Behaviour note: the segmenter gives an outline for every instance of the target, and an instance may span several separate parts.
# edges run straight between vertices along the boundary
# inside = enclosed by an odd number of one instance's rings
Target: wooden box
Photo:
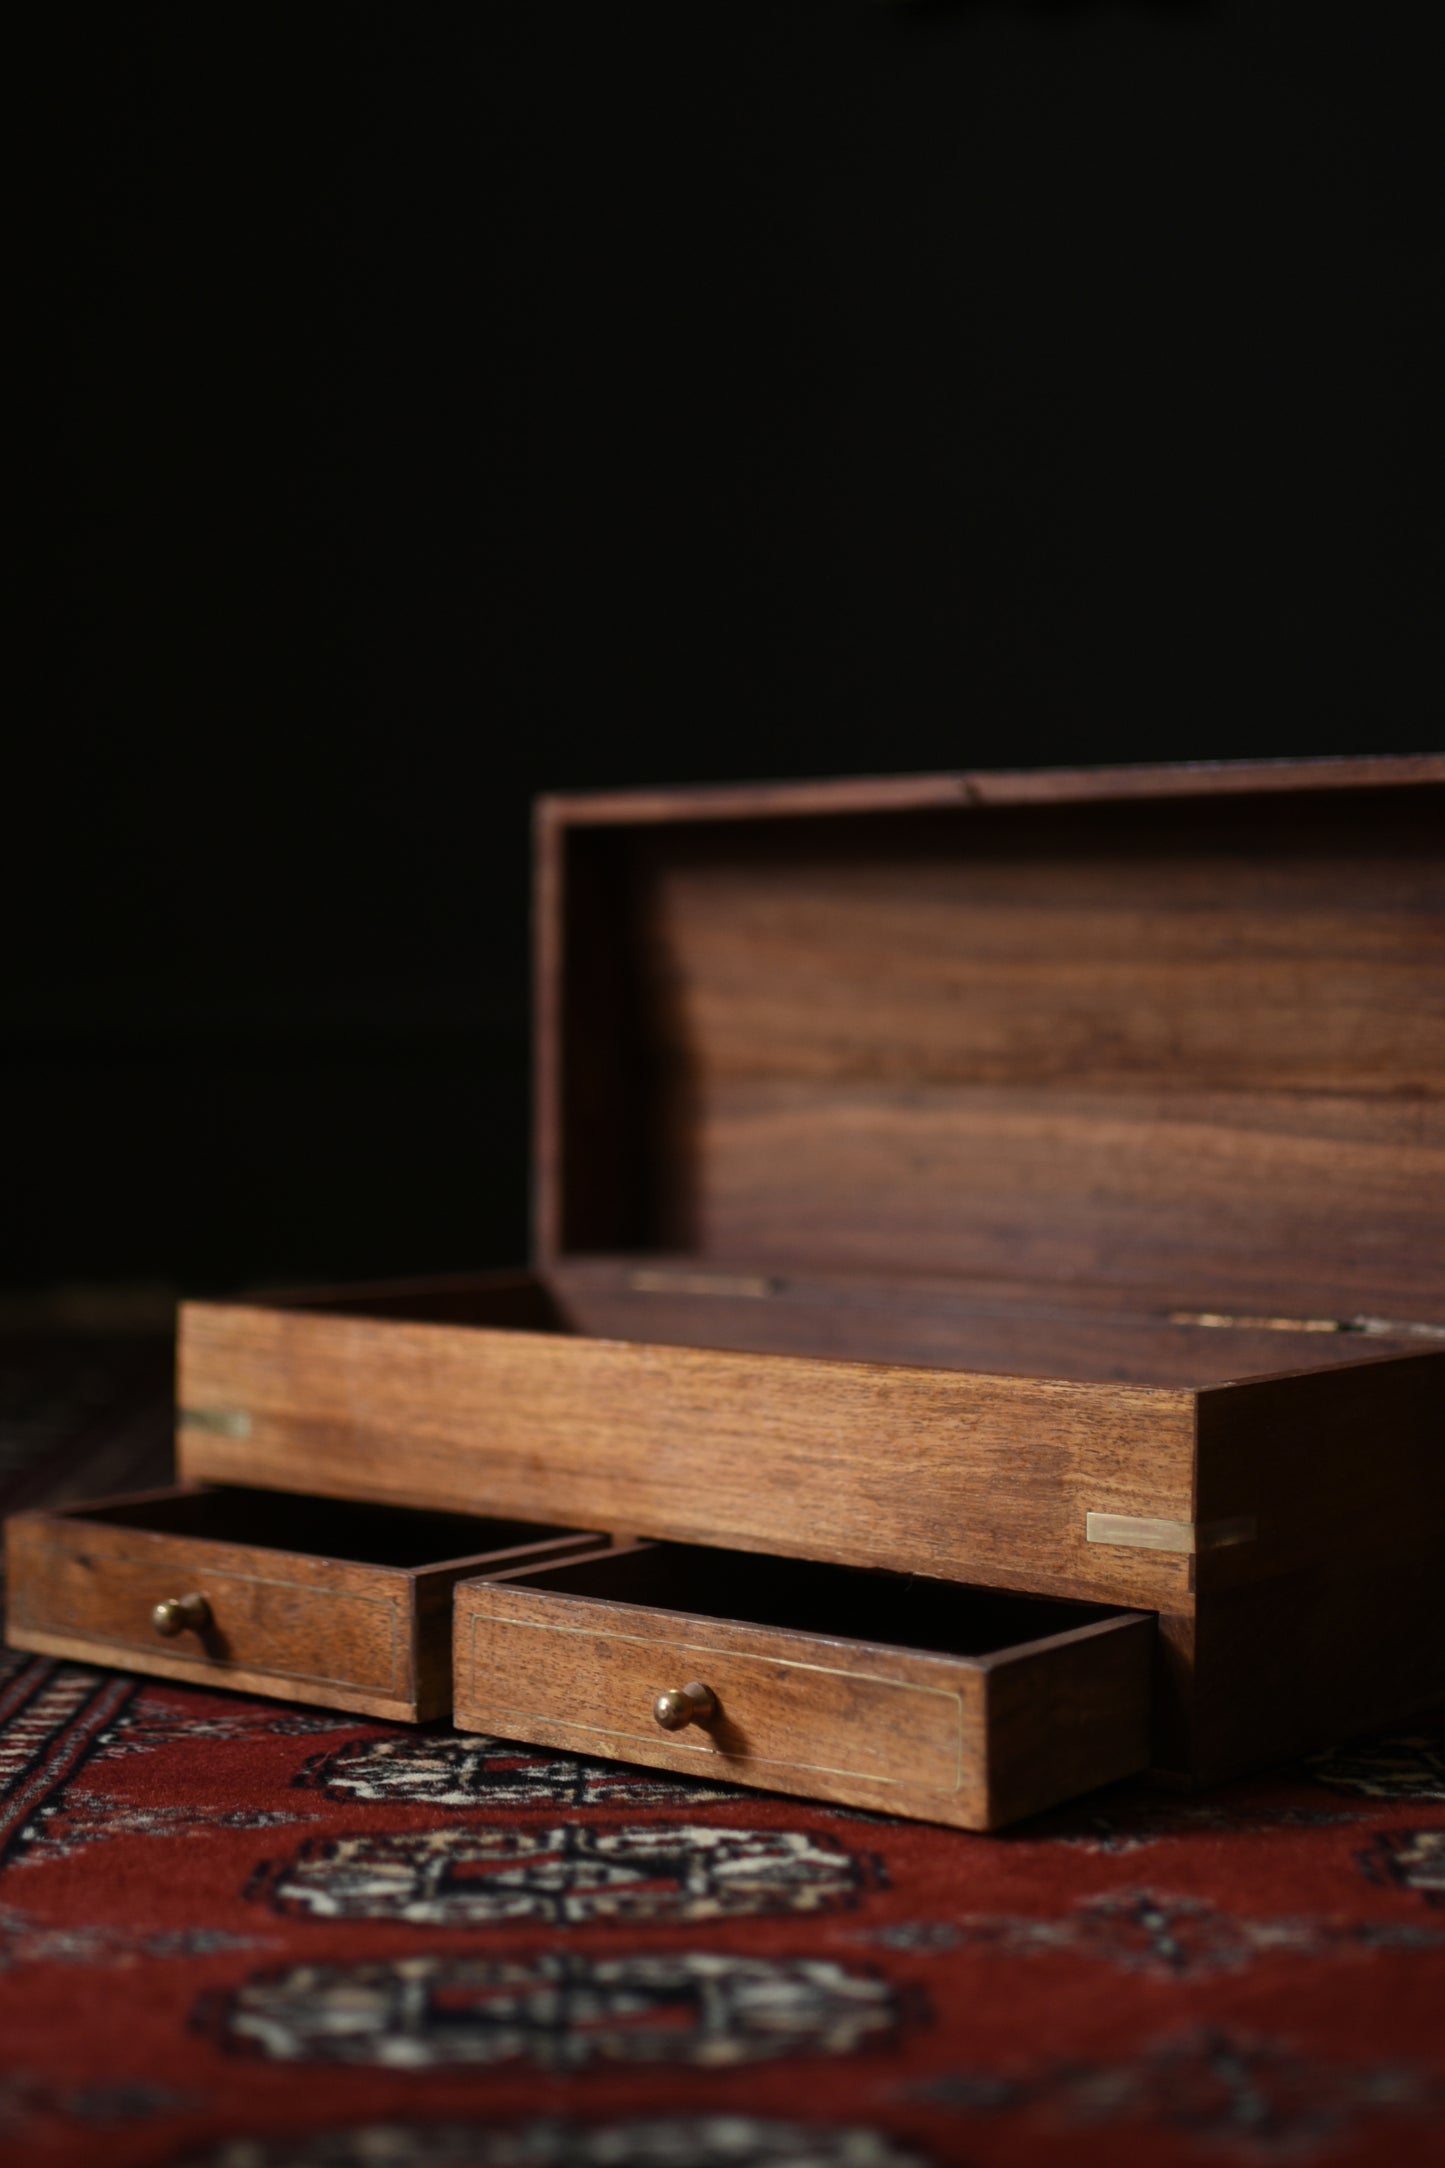
[[[741,1725],[730,1708],[675,1735],[594,1695],[583,1723],[525,1658],[519,1630],[493,1635],[499,1589],[597,1667],[599,1606],[634,1605],[641,1641],[661,1640],[657,1691],[709,1682],[662,1675],[690,1645],[781,1664],[779,1633],[830,1644],[834,1675],[918,1685],[910,1664],[944,1663],[971,1736],[946,1799],[935,1740],[927,1780],[889,1805],[982,1827],[1142,1763],[1145,1698],[1156,1768],[1201,1781],[1316,1746],[1445,1695],[1445,757],[858,781],[545,801],[537,829],[536,1241],[530,1274],[328,1294],[289,1304],[188,1304],[182,1313],[180,1471],[185,1481],[515,1518],[715,1551],[705,1606],[648,1596],[652,1579],[686,1588],[683,1554],[492,1574],[458,1598],[462,1720],[642,1760],[881,1804],[863,1732],[884,1721],[876,1696],[848,1689],[789,1777],[768,1711]],[[993,1746],[977,1729],[987,1699],[1063,1660],[1002,1661],[1040,1641],[1025,1627],[979,1658],[969,1623],[987,1590],[1156,1620],[1152,1685],[1134,1660],[1086,1657],[1073,1693],[1098,1755],[1060,1718],[1061,1688],[1021,1696]],[[851,1609],[775,1601],[784,1559],[860,1570],[872,1594]],[[906,1576],[952,1584],[959,1629],[911,1642]],[[42,1646],[28,1603],[18,1560],[16,1640]],[[1138,1649],[1140,1632],[1093,1632],[1077,1648]]]

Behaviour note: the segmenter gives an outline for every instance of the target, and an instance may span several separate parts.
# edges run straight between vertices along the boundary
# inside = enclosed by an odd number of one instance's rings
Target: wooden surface
[[[245,1411],[246,1436],[181,1427],[179,1451],[184,1476],[483,1512],[842,1561],[1151,1608],[1172,1606],[1188,1595],[1188,1560],[1088,1544],[1088,1511],[1193,1520],[1194,1402],[1188,1392],[745,1355],[203,1304],[183,1308],[180,1355],[181,1408]]]
[[[1151,1620],[1120,1616],[987,1656],[951,1656],[567,1593],[565,1570],[538,1590],[523,1577],[462,1583],[456,1594],[455,1720],[461,1728],[979,1829],[988,1829],[1143,1767],[1147,1757]],[[651,1716],[657,1694],[698,1680],[712,1690],[719,1712],[708,1724],[665,1733]],[[629,1561],[624,1553],[608,1579],[625,1590]]]
[[[1201,1304],[1269,1310],[1284,1290],[1325,1312],[1445,1322],[1445,793],[1433,787],[1346,789],[1277,795],[1232,779],[1218,795],[900,811],[885,791],[870,814],[860,785],[830,817],[787,818],[768,800],[756,819],[700,824],[686,795],[673,822],[609,826],[598,807],[574,827],[570,807],[544,821],[539,876],[537,1233],[544,1266],[581,1251],[667,1250],[752,1271],[792,1267],[1189,1287]]]
[[[1281,1312],[1220,1312],[1195,1288],[1131,1287],[1095,1282],[1051,1283],[904,1273],[748,1270],[706,1265],[687,1253],[565,1256],[544,1275],[484,1273],[304,1290],[254,1298],[250,1305],[318,1310],[334,1315],[575,1334],[683,1346],[1089,1381],[1200,1388],[1226,1381],[1359,1363],[1379,1355],[1445,1347],[1445,1325],[1359,1314],[1342,1318],[1311,1313],[1308,1287],[1280,1290]]]
[[[452,1620],[454,1591],[459,1582],[480,1569],[501,1570],[525,1560],[534,1564],[565,1556],[590,1552],[601,1539],[595,1534],[570,1532],[553,1538],[419,1570],[414,1575],[416,1721],[425,1721],[450,1715],[452,1704]]]
[[[1076,1380],[1199,1387],[1237,1378],[1357,1362],[1380,1353],[1411,1353],[1429,1342],[1418,1325],[1376,1318],[1330,1318],[1310,1313],[1310,1289],[1297,1287],[1286,1314],[1241,1315],[1236,1323],[1208,1303],[1200,1289],[1120,1288],[1097,1282],[1037,1284],[892,1273],[886,1276],[811,1270],[729,1272],[687,1255],[563,1257],[546,1273],[556,1312],[570,1330],[598,1337]],[[1433,1335],[1445,1347],[1445,1325]]]
[[[191,1684],[346,1710],[381,1721],[408,1722],[418,1720],[413,1703],[322,1679],[308,1680],[303,1687],[269,1670],[252,1670],[238,1664],[222,1668],[205,1660],[168,1654],[168,1644],[156,1641],[154,1653],[132,1654],[119,1643],[110,1648],[89,1635],[27,1626],[9,1632],[11,1646],[61,1660],[88,1665],[111,1663],[128,1670]]]
[[[1051,1283],[899,1273],[886,1276],[809,1269],[745,1271],[703,1263],[685,1253],[566,1256],[540,1276],[488,1273],[300,1291],[254,1299],[252,1305],[321,1310],[333,1315],[568,1333],[654,1343],[1090,1381],[1190,1387],[1339,1365],[1445,1345],[1445,1325],[1359,1314],[1342,1318],[1311,1313],[1308,1287],[1282,1290],[1282,1314],[1212,1309],[1199,1288],[1124,1287],[1094,1282]]]
[[[488,1550],[436,1567],[403,1568],[231,1542],[141,1524],[191,1502],[184,1490],[148,1494],[144,1500],[114,1502],[120,1518],[102,1518],[105,1509],[14,1515],[7,1524],[8,1637],[18,1647],[271,1694],[404,1721],[444,1716],[450,1705],[450,1597],[457,1579],[487,1564],[515,1563],[589,1546],[595,1539],[575,1534]],[[155,1604],[191,1593],[205,1594],[211,1617],[205,1629],[163,1640],[150,1623]]]
[[[1156,1621],[1145,1619],[1115,1625],[1104,1622],[984,1661],[985,1730],[989,1745],[988,1827],[1001,1827],[1144,1766],[1154,1758]]]

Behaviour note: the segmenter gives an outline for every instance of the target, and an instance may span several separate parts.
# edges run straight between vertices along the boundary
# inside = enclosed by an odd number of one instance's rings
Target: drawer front
[[[389,1700],[405,1700],[411,1671],[410,1620],[405,1583],[378,1570],[204,1543],[132,1529],[41,1517],[11,1526],[11,1622],[14,1632],[94,1644],[96,1657],[134,1658],[190,1676],[211,1671],[273,1678],[299,1690],[309,1685],[350,1689]],[[150,1615],[158,1603],[192,1594],[206,1597],[207,1624],[166,1639],[157,1634]]]
[[[697,1621],[651,1632],[630,1629],[613,1608],[550,1599],[552,1608],[582,1616],[519,1616],[515,1594],[496,1610],[473,1609],[460,1638],[457,1710],[485,1708],[487,1726],[505,1735],[540,1720],[566,1730],[579,1748],[631,1758],[661,1750],[719,1764],[717,1775],[737,1774],[744,1763],[758,1783],[833,1776],[952,1795],[968,1773],[967,1680],[924,1684],[880,1669],[878,1652],[843,1653],[826,1643],[810,1644],[793,1656],[746,1650]],[[720,1703],[718,1720],[669,1735],[660,1730],[651,1712],[659,1694],[697,1680],[707,1685]]]
[[[952,1659],[723,1620],[694,1617],[480,1579],[459,1586],[456,1604],[454,1700],[458,1727],[770,1788],[958,1820],[971,1826],[985,1813],[984,1674]],[[707,1722],[664,1731],[653,1714],[658,1696],[696,1683],[710,1689],[718,1708]]]

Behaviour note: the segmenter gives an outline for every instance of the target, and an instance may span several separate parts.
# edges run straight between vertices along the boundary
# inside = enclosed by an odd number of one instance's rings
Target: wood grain
[[[105,1644],[88,1635],[30,1626],[12,1636],[13,1646],[63,1661],[83,1664],[114,1663],[128,1670],[196,1685],[349,1711],[383,1721],[406,1722],[419,1720],[413,1703],[324,1680],[307,1680],[304,1689],[268,1670],[252,1670],[238,1664],[221,1669],[205,1660],[171,1656],[160,1642],[142,1658],[117,1646],[108,1654]]]
[[[1223,1777],[1261,1762],[1318,1749],[1445,1699],[1445,1635],[1439,1630],[1445,1581],[1445,1350],[1368,1362],[1346,1371],[1253,1382],[1200,1396],[1199,1479],[1202,1510],[1214,1514],[1225,1500],[1248,1498],[1261,1523],[1259,1543],[1200,1556],[1195,1565],[1197,1641],[1193,1664],[1191,1765],[1202,1779]]]
[[[1441,1322],[1445,1310],[1445,794],[1431,788],[1312,792],[900,811],[851,799],[835,817],[696,825],[683,805],[676,825],[544,824],[548,862],[539,933],[538,1255],[547,1269],[579,1251],[678,1250],[712,1264],[1193,1285],[1208,1302],[1264,1304],[1288,1285],[1342,1315],[1372,1307]]]
[[[456,1595],[456,1721],[461,1728],[979,1829],[991,1828],[1142,1767],[1147,1754],[1151,1621],[1119,1616],[989,1655],[953,1656],[572,1594],[564,1571],[548,1575],[546,1589],[529,1587],[525,1576],[463,1583]],[[719,1703],[716,1719],[670,1735],[650,1715],[657,1693],[696,1678],[709,1686]],[[626,1590],[629,1561],[624,1557],[606,1579]]]
[[[1001,1827],[1145,1767],[1151,1758],[1155,1621],[1148,1619],[1085,1628],[984,1661],[986,1734],[989,1742],[988,1828]]]
[[[1293,1103],[1294,1135],[1253,1123],[1247,1101],[1139,1096],[1125,1115],[1112,1098],[1071,1092],[840,1088],[820,1107],[815,1094],[795,1084],[722,1089],[698,1105],[699,1164],[686,1219],[697,1255],[783,1269],[810,1254],[851,1270],[1007,1271],[1046,1282],[1152,1276],[1165,1290],[1186,1280],[1212,1305],[1272,1310],[1281,1287],[1303,1285],[1309,1309],[1347,1315],[1368,1305],[1438,1323],[1445,1314],[1445,1277],[1434,1256],[1445,1184],[1445,1128],[1433,1104],[1414,1111],[1413,1136],[1394,1142],[1384,1134],[1401,1110],[1324,1098]]]
[[[186,1486],[64,1512],[42,1511],[12,1516],[6,1526],[9,1640],[17,1647],[104,1661],[200,1683],[222,1683],[402,1720],[425,1720],[446,1714],[450,1706],[450,1598],[456,1580],[485,1566],[537,1561],[592,1546],[596,1539],[575,1531],[501,1547],[477,1547],[467,1557],[431,1566],[399,1567],[222,1540],[152,1523],[185,1519],[185,1508],[204,1500]],[[150,1612],[162,1600],[194,1592],[205,1594],[211,1615],[206,1628],[168,1643],[156,1637]]]
[[[700,1266],[696,1257],[651,1253],[645,1265],[635,1255],[566,1257],[548,1269],[549,1286],[567,1326],[584,1335],[733,1350],[1156,1386],[1201,1387],[1233,1379],[1356,1362],[1380,1352],[1417,1352],[1433,1328],[1404,1321],[1312,1316],[1311,1287],[1269,1284],[1269,1297],[1289,1293],[1288,1316],[1253,1317],[1229,1324],[1207,1289],[1115,1288],[1098,1281],[1035,1283],[936,1277],[913,1273],[824,1272],[787,1266],[733,1274]],[[1445,1345],[1445,1326],[1432,1330]]]
[[[189,1666],[182,1675],[215,1680],[234,1668],[304,1700],[311,1688],[357,1692],[397,1715],[411,1714],[415,1702],[409,1578],[403,1571],[218,1543],[58,1514],[36,1513],[14,1517],[8,1525],[9,1634],[17,1646],[29,1646],[32,1634],[59,1634],[144,1668],[152,1654]],[[158,1641],[149,1617],[156,1602],[199,1589],[207,1598],[215,1625],[175,1646]]]
[[[1142,1552],[1112,1553],[1085,1541],[1088,1510],[1192,1520],[1194,1405],[1188,1392],[742,1355],[500,1331],[471,1331],[215,1305],[184,1306],[179,1363],[183,1406],[244,1408],[249,1437],[182,1429],[179,1453],[185,1476],[550,1520],[767,1552],[827,1558],[1090,1599],[1166,1607],[1188,1589],[1187,1561]]]
[[[452,1323],[749,1352],[1171,1387],[1200,1387],[1234,1379],[1355,1363],[1375,1355],[1445,1344],[1445,1325],[1361,1315],[1340,1318],[1311,1314],[1312,1288],[1297,1283],[1270,1289],[1287,1315],[1221,1314],[1205,1287],[1131,1287],[1093,1281],[1048,1282],[924,1274],[710,1268],[686,1253],[566,1256],[540,1276],[486,1273],[267,1294],[258,1304],[412,1323]]]

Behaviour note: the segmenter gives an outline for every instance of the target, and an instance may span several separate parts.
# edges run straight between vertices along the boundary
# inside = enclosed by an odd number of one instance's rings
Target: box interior
[[[978,1656],[1063,1633],[1121,1614],[1111,1607],[1010,1595],[904,1575],[675,1544],[630,1547],[598,1557],[508,1575],[515,1585],[678,1612],[695,1618],[746,1619],[750,1624],[960,1656]]]
[[[310,1298],[328,1309],[685,1345],[1097,1381],[1197,1387],[1445,1346],[1445,789],[1437,783],[1250,793],[1247,771],[1202,796],[796,813],[764,804],[736,819],[698,817],[701,801],[658,802],[647,820],[597,806],[544,832],[538,1020],[535,1277],[483,1278]]]
[[[703,1270],[687,1257],[569,1259],[541,1275],[504,1283],[492,1274],[288,1294],[277,1302],[338,1315],[631,1340],[643,1343],[1078,1380],[1195,1388],[1237,1379],[1313,1370],[1445,1346],[1445,1327],[1372,1318],[1253,1316],[1182,1306],[1161,1291],[944,1279],[810,1273],[732,1274]]]

